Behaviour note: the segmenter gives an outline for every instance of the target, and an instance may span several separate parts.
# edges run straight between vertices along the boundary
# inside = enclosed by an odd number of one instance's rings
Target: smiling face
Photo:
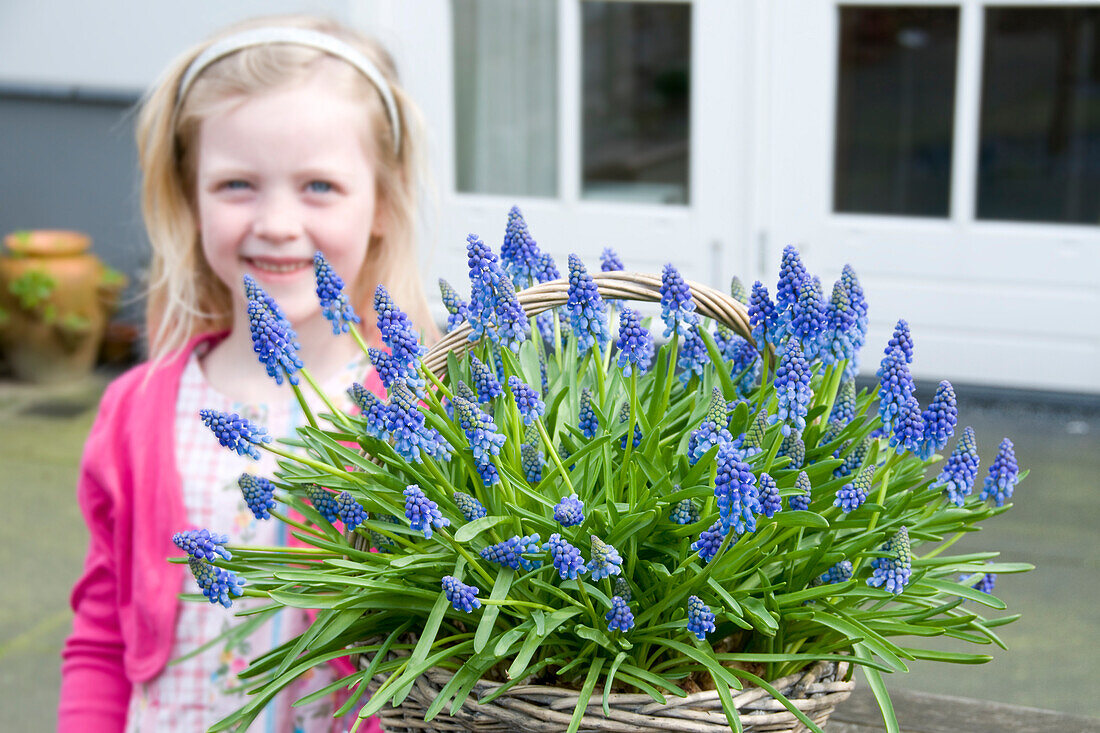
[[[364,262],[372,233],[380,234],[374,167],[363,144],[368,116],[357,103],[316,74],[300,85],[246,98],[203,120],[199,131],[195,175],[195,195],[203,253],[215,274],[229,289],[234,299],[234,324],[247,309],[241,278],[249,273],[278,303],[298,329],[312,319],[321,323],[312,267],[313,254],[320,250],[345,283],[354,283]]]

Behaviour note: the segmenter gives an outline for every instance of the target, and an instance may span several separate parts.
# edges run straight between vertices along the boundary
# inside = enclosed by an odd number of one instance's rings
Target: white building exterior
[[[0,81],[127,90],[144,88],[175,53],[228,21],[255,13],[300,9],[332,15],[378,36],[390,47],[430,129],[430,156],[439,200],[427,275],[463,282],[466,234],[473,232],[499,248],[509,207],[520,205],[538,242],[564,266],[566,253],[577,252],[595,271],[601,249],[614,246],[629,268],[653,271],[672,261],[687,277],[724,289],[731,274],[774,287],[783,245],[797,244],[810,271],[822,277],[826,294],[846,261],[856,268],[871,304],[871,331],[863,368],[872,371],[897,318],[909,320],[916,345],[915,377],[999,386],[1100,393],[1100,213],[1100,118],[1100,22],[1097,2],[1076,2],[1075,33],[1060,35],[1081,63],[1059,73],[1072,75],[1068,166],[1065,207],[1036,203],[1022,222],[999,216],[1012,194],[993,200],[982,166],[1000,152],[983,123],[983,96],[1001,49],[1019,47],[1023,65],[1046,47],[1028,46],[1027,23],[1001,9],[1055,10],[1045,3],[911,0],[897,9],[949,10],[922,24],[882,30],[892,5],[814,0],[699,0],[668,3],[573,0],[448,0],[289,2],[38,2],[25,1],[0,6]],[[590,163],[602,154],[615,158],[614,131],[593,129],[593,120],[631,117],[598,94],[626,77],[616,69],[616,13],[670,5],[687,63],[686,91],[676,74],[660,77],[664,95],[687,106],[683,136],[629,154],[654,168],[669,160],[673,182],[601,182]],[[897,160],[882,159],[896,174],[889,196],[848,168],[854,128],[896,102],[900,128],[870,132],[905,139]],[[879,64],[893,94],[877,108],[866,91],[846,86],[842,55],[859,71],[883,61],[882,39],[918,53],[898,66]],[[660,25],[648,25],[628,40],[628,54],[668,58]],[[923,145],[921,123],[947,95],[947,145]],[[913,193],[927,171],[944,176],[942,184]],[[925,208],[918,214],[881,210],[882,202]],[[599,85],[587,74],[596,63],[607,64]],[[885,11],[887,15],[860,16],[861,9]]]

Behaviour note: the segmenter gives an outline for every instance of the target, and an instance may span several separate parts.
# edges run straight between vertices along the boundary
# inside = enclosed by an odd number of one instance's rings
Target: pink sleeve
[[[124,645],[120,626],[117,596],[117,573],[114,548],[115,499],[106,483],[102,457],[105,453],[94,446],[107,438],[112,422],[102,407],[89,436],[81,463],[76,496],[89,529],[90,538],[83,571],[72,592],[70,603],[74,612],[73,629],[62,650],[61,683],[57,730],[87,733],[113,733],[124,729],[131,687],[124,671],[123,658]]]

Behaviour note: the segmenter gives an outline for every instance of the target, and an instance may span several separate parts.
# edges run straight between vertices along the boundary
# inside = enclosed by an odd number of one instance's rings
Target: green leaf
[[[782,704],[804,725],[811,730],[817,733],[824,733],[813,721],[794,705],[791,701],[772,685],[760,677],[747,671],[734,668],[730,671],[739,677],[742,677],[762,688]]]
[[[435,642],[441,622],[450,603],[447,599],[445,592],[441,590],[437,600],[422,629],[416,646],[410,658],[406,672],[402,677],[408,677],[411,669],[424,661]],[[393,698],[393,706],[398,707],[411,690],[416,677],[413,677],[397,690]]]
[[[607,674],[605,681],[602,704],[604,713],[606,717],[610,717],[609,698],[613,685],[615,677],[620,665],[629,657],[625,652],[619,652],[616,656]]]
[[[861,670],[868,682],[882,713],[887,733],[900,733],[900,729],[890,697],[879,671],[861,664]],[[872,657],[870,650],[864,644],[854,644],[853,653],[856,658],[866,660]]]
[[[567,733],[577,733],[581,724],[598,677],[606,661],[606,658],[598,657],[589,669],[588,673],[579,693],[578,700]]]
[[[477,536],[482,532],[499,524],[510,520],[509,516],[485,516],[469,522],[456,530],[454,534],[455,541],[463,543],[467,542]]]
[[[872,651],[889,664],[894,671],[907,672],[907,667],[893,650],[898,648],[888,642],[875,632],[864,625],[820,610],[813,610],[813,621],[829,627],[839,632],[851,640],[859,638],[864,640],[860,643]]]
[[[501,607],[494,604],[486,606],[474,637],[474,649],[476,653],[482,652],[493,629]],[[511,568],[502,568],[498,574],[489,599],[500,602],[506,598],[516,572]]]
[[[918,659],[939,662],[959,664],[984,664],[992,661],[993,657],[989,655],[984,655],[914,648],[903,648],[908,652]]]
[[[758,631],[768,636],[774,636],[778,629],[778,625],[776,621],[760,599],[750,596],[742,599],[741,603],[748,618],[753,624]]]
[[[926,586],[937,591],[953,595],[957,595],[997,610],[1004,610],[1008,607],[1004,602],[994,596],[977,590],[969,586],[950,580],[926,577],[913,585],[919,590],[921,586]]]
[[[819,514],[809,511],[783,511],[776,514],[773,518],[776,524],[783,527],[803,527],[821,530],[827,530],[830,526],[828,520]]]

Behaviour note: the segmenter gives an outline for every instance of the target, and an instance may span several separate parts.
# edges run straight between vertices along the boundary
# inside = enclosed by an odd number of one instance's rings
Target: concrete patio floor
[[[1094,693],[1100,666],[1096,652],[1100,615],[1100,401],[1090,398],[1085,406],[1061,399],[1042,402],[1003,393],[998,400],[960,387],[960,425],[974,426],[982,456],[982,476],[1002,436],[1013,438],[1020,467],[1032,470],[1017,492],[1015,509],[956,545],[960,552],[999,548],[1006,560],[1034,563],[1036,572],[999,578],[996,593],[1024,618],[1000,630],[1011,651],[991,650],[994,661],[981,667],[915,664],[910,674],[886,680],[890,688],[977,698],[1100,718],[1100,697]],[[3,729],[38,731],[53,729],[59,679],[59,649],[71,623],[67,594],[80,569],[87,536],[73,497],[80,450],[108,374],[100,373],[78,383],[45,388],[0,381],[0,485],[7,510],[0,540],[0,587],[4,587],[4,603],[0,605],[0,709],[5,710]],[[945,642],[936,639],[938,648],[955,648]]]

